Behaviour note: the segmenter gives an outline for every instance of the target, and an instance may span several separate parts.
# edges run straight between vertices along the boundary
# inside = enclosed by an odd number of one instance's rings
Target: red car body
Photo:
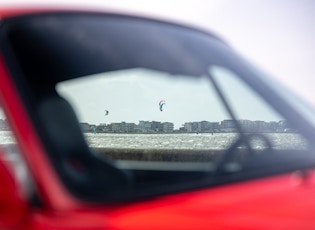
[[[204,188],[164,195],[151,199],[113,204],[98,204],[82,201],[70,193],[61,182],[47,156],[38,135],[31,122],[14,84],[3,55],[0,52],[0,100],[30,172],[37,191],[43,204],[37,207],[29,203],[20,193],[19,183],[5,160],[1,158],[0,165],[0,229],[50,230],[57,229],[71,230],[84,229],[123,229],[127,230],[154,229],[281,229],[315,229],[315,171],[311,169],[306,171],[293,171],[282,174],[251,180]],[[22,14],[44,10],[12,10],[0,9],[0,20]]]

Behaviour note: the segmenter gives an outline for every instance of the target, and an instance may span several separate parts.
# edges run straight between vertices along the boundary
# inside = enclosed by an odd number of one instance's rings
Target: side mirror
[[[4,162],[3,156],[4,155],[0,148],[0,229],[9,229],[15,226],[16,227],[24,218],[27,212],[27,205],[25,201],[24,201],[19,193],[18,187],[12,173]]]

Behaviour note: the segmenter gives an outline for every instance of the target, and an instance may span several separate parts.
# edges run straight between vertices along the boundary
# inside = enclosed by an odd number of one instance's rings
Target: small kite
[[[159,108],[161,112],[163,111],[163,107],[165,104],[165,100],[161,100],[159,103]]]
[[[107,110],[105,110],[105,115],[106,117],[109,113],[109,111]]]

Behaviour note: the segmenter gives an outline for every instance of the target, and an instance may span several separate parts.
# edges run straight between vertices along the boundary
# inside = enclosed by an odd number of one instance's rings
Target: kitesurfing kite
[[[161,100],[159,103],[159,108],[161,112],[163,111],[163,107],[165,104],[165,100]]]
[[[105,110],[105,115],[106,117],[109,113],[109,111],[107,110]]]

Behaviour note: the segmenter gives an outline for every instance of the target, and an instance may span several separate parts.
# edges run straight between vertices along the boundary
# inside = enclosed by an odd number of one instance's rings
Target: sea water
[[[240,135],[236,133],[216,133],[212,134],[210,133],[170,134],[112,134],[106,133],[90,134],[85,134],[86,139],[90,147],[97,148],[115,148],[148,149],[198,149],[202,150],[209,149],[217,150],[226,149],[234,143]],[[307,149],[307,141],[301,137],[301,135],[294,133],[265,133],[267,134],[261,134],[268,138],[271,144],[274,149]],[[257,138],[252,140],[251,145],[254,149],[266,148],[266,143],[261,139]]]
[[[100,133],[95,134],[91,133],[87,133],[85,136],[88,145],[93,148],[115,148],[148,149],[198,149],[202,150],[207,149],[215,149],[213,150],[227,149],[230,145],[236,141],[239,136],[237,133],[217,133],[211,134],[211,133],[169,134],[134,134]],[[302,138],[302,136],[296,133],[265,133],[264,136],[268,138],[271,144],[274,149],[307,149],[307,144],[306,140]],[[15,139],[10,131],[0,131],[0,145],[6,145],[15,143]],[[254,139],[251,144],[253,148],[263,148],[267,145],[262,140]]]

